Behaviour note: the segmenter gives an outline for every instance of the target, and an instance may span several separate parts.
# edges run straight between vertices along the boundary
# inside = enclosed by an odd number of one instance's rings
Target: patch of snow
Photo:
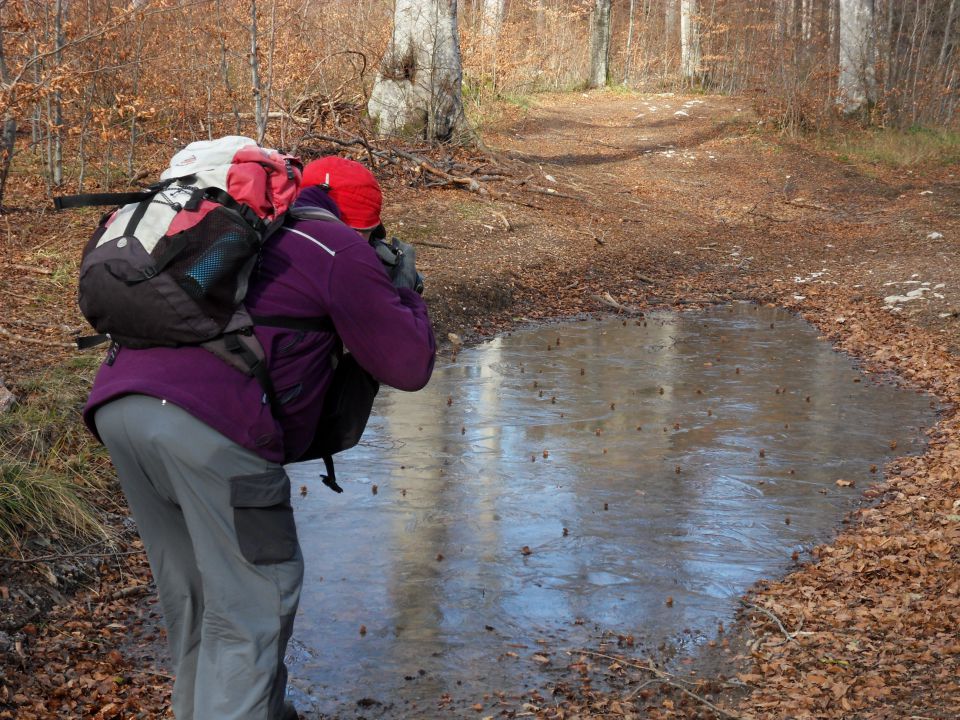
[[[806,299],[806,296],[802,295],[794,295],[793,298],[794,300],[801,301]]]
[[[932,288],[935,290],[937,290],[945,288],[946,284],[944,283],[939,283]]]
[[[674,112],[674,115],[680,117],[689,117],[689,114],[682,110],[677,110],[679,111]]]
[[[801,284],[810,282],[819,279],[829,271],[825,268],[818,272],[811,272],[808,276],[804,278],[799,276],[794,276],[794,281]]]
[[[944,237],[942,233],[935,231],[930,233],[926,237],[926,239],[932,241],[940,240]]]
[[[933,191],[927,190],[923,191],[922,190],[919,194],[922,196],[932,195],[934,194]]]

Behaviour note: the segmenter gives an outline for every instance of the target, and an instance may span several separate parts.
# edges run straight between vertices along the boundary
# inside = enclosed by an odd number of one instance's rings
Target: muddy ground
[[[625,639],[570,656],[569,676],[527,698],[478,698],[478,709],[438,705],[435,717],[530,717],[955,718],[960,716],[960,423],[960,318],[960,168],[942,167],[896,171],[847,163],[760,127],[746,100],[717,96],[593,94],[540,97],[530,109],[512,108],[498,124],[483,129],[487,155],[465,155],[454,175],[487,176],[477,192],[448,185],[428,189],[388,179],[385,217],[392,232],[416,244],[438,336],[474,342],[512,325],[582,313],[626,313],[653,307],[685,308],[740,299],[783,305],[811,320],[838,348],[857,356],[866,372],[896,372],[903,383],[931,392],[943,408],[924,457],[900,459],[879,470],[884,482],[865,493],[865,506],[846,520],[835,541],[814,549],[788,576],[760,584],[749,596],[738,627],[731,628],[686,669],[667,671],[634,654]],[[6,660],[0,675],[0,718],[162,717],[168,682],[156,655],[159,637],[142,556],[115,554],[68,560],[85,564],[63,598],[43,594],[38,574],[24,575],[25,564],[0,564],[0,609],[11,616],[0,642]],[[25,213],[9,215],[0,261],[6,317],[0,324],[0,374],[11,389],[41,365],[65,361],[70,336],[84,324],[71,302],[70,276],[49,246],[74,239],[77,257],[90,217],[44,218],[46,236],[29,231],[40,219]],[[25,625],[16,620],[17,587],[34,588],[46,607]]]

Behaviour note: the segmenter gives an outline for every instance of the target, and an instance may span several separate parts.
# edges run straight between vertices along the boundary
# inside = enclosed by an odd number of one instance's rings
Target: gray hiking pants
[[[282,466],[269,462],[233,442],[173,404],[140,394],[117,399],[96,411],[96,426],[110,453],[148,555],[165,618],[174,673],[173,710],[177,720],[277,720],[282,717],[287,674],[283,659],[298,605],[304,567],[290,502],[290,484]]]

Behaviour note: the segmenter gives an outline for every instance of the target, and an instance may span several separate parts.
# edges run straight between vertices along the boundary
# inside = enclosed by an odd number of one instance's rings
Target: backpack
[[[139,192],[86,194],[54,198],[56,209],[112,204],[121,206],[103,217],[83,251],[80,269],[78,298],[81,311],[99,335],[77,339],[81,350],[111,340],[107,361],[111,364],[119,348],[199,345],[250,376],[256,377],[276,418],[282,410],[266,368],[264,351],[252,330],[255,324],[307,331],[335,329],[327,318],[252,317],[242,304],[263,245],[283,225],[300,185],[300,164],[296,158],[259,146],[250,137],[228,136],[216,140],[194,142],[173,156],[159,182]],[[335,357],[334,379],[310,453],[299,460],[323,457],[328,473],[322,481],[339,493],[331,455],[358,443],[379,385],[348,356]],[[297,209],[296,217],[340,221],[322,209]]]
[[[55,199],[57,209],[87,205],[122,204],[117,210],[104,216],[83,251],[79,281],[79,306],[93,328],[119,345],[134,348],[203,344],[253,325],[242,303],[260,250],[271,234],[281,227],[299,188],[299,163],[292,157],[259,147],[252,139],[229,135],[218,140],[193,142],[174,156],[156,184],[139,193],[80,195]],[[106,338],[100,336],[82,340],[86,348]]]

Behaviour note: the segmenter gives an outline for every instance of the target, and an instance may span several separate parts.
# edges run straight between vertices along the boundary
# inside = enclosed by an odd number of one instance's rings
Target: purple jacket
[[[291,462],[302,454],[310,443],[332,375],[331,355],[341,343],[351,351],[360,365],[382,383],[407,391],[422,389],[429,379],[434,365],[435,341],[425,302],[413,290],[395,289],[374,251],[364,239],[348,227],[333,222],[299,220],[274,235],[265,246],[260,270],[253,279],[245,303],[252,314],[261,316],[330,317],[337,332],[321,331],[306,332],[258,326],[255,331],[264,348],[277,396],[284,399],[282,418],[274,419],[257,380],[233,368],[208,351],[198,347],[134,349],[121,348],[113,365],[102,364],[84,411],[84,421],[95,435],[94,413],[98,407],[123,395],[137,393],[168,400],[234,441],[272,462]],[[323,190],[313,186],[302,191],[295,205],[323,207],[339,215],[339,210]]]

